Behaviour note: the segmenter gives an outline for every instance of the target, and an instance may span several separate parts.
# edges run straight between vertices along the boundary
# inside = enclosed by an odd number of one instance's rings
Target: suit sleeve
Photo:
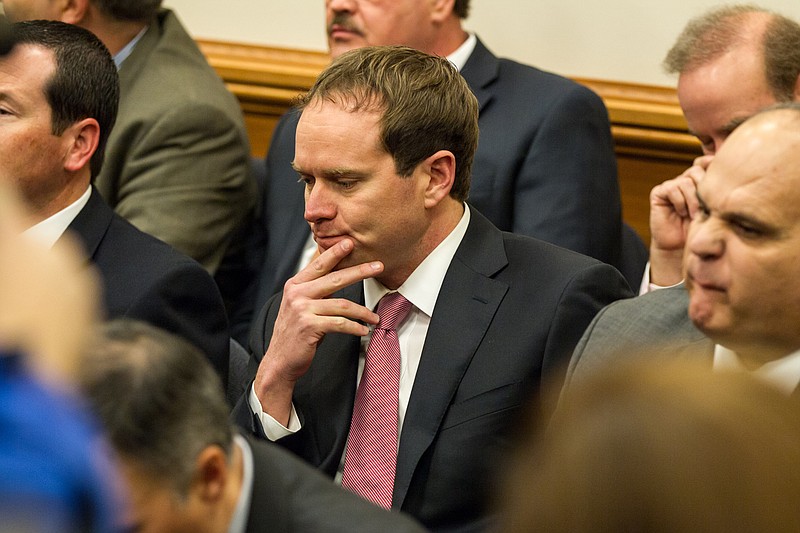
[[[606,305],[618,300],[632,297],[633,293],[620,273],[614,268],[604,264],[595,264],[578,272],[569,282],[562,293],[548,336],[543,365],[543,372],[558,386],[562,383],[570,357],[584,332],[595,317]]]
[[[216,271],[229,245],[241,227],[252,215],[256,199],[256,185],[250,173],[248,142],[238,124],[217,107],[192,105],[174,109],[160,117],[158,121],[147,126],[133,144],[119,179],[118,201],[115,211],[140,229],[163,240],[199,262],[212,274]]]
[[[549,111],[535,132],[519,174],[515,189],[514,200],[513,232],[532,236],[613,264],[618,260],[621,225],[621,208],[615,156],[607,112],[601,98],[582,85],[570,84],[557,101],[551,102]]]
[[[270,514],[274,516],[285,516],[291,527],[286,530],[334,533],[352,533],[382,531],[410,533],[419,533],[426,531],[411,518],[398,512],[384,510],[333,483],[330,479],[292,454],[273,445],[262,443],[253,443],[260,448],[253,451],[260,455],[257,475],[264,474],[268,481],[262,481],[279,493],[274,497],[280,500],[280,507],[270,500],[259,505],[274,506]]]
[[[229,353],[229,339],[227,319],[221,296],[212,278],[197,263],[188,261],[182,265],[173,269],[140,295],[127,311],[126,316],[145,321],[182,337],[201,349],[205,353],[223,381],[223,387],[227,384]]]

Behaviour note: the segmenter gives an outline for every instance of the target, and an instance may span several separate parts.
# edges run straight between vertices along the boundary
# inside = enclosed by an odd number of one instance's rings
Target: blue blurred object
[[[34,377],[24,365],[21,356],[0,351],[0,532],[62,533],[67,532],[114,532],[119,502],[119,488],[115,485],[111,455],[97,425],[83,408],[78,398],[45,385]]]

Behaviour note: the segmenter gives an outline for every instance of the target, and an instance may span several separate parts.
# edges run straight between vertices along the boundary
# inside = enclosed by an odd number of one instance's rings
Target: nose
[[[305,206],[304,217],[307,222],[315,224],[325,220],[330,220],[336,217],[336,204],[329,188],[323,180],[316,180],[314,185],[305,189]]]
[[[689,253],[705,261],[713,260],[720,257],[724,254],[726,245],[725,240],[725,230],[722,222],[713,218],[708,218],[698,217],[693,220],[691,224],[687,240],[687,248]]]
[[[356,0],[326,0],[326,10],[330,12],[348,12],[352,13],[355,9]]]

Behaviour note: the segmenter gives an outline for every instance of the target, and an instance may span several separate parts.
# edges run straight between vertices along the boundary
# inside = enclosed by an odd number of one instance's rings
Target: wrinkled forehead
[[[734,131],[712,161],[705,177],[697,187],[702,197],[726,192],[736,198],[743,198],[753,203],[762,202],[778,207],[788,204],[800,204],[800,110],[777,110],[760,114],[745,122]]]

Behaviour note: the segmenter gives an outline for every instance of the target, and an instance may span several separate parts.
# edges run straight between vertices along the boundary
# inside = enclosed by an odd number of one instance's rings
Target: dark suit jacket
[[[510,429],[521,423],[520,410],[537,391],[544,377],[558,377],[582,331],[602,306],[631,293],[616,269],[592,259],[527,237],[501,232],[473,209],[470,224],[445,276],[427,334],[400,439],[392,507],[405,511],[431,529],[473,530],[486,525],[487,504],[498,467],[496,459],[508,451]],[[346,442],[356,388],[359,337],[331,333],[324,338],[307,373],[297,383],[293,400],[304,428],[279,442],[331,476],[335,475]],[[262,311],[251,345],[251,377],[266,350],[280,303],[280,296],[274,297]],[[261,434],[244,395],[233,411],[235,420],[248,431]],[[339,296],[364,304],[362,283],[345,288]]]
[[[571,249],[621,268],[621,210],[615,157],[607,113],[602,100],[589,89],[568,79],[508,60],[495,57],[480,40],[461,72],[480,103],[479,121],[480,138],[473,166],[469,202],[502,230],[527,235]],[[252,308],[234,320],[234,336],[245,344],[248,326],[241,324],[252,319],[271,296],[282,289],[283,284],[292,275],[310,231],[303,218],[303,189],[290,165],[294,157],[298,112],[292,111],[282,117],[274,132],[266,161],[268,178],[264,201],[264,225],[268,240],[264,263]]]
[[[602,368],[611,366],[623,358],[663,356],[670,357],[707,357],[710,363],[713,357],[714,343],[694,326],[688,315],[689,298],[685,286],[658,290],[632,299],[615,302],[600,311],[586,330],[576,348],[570,362],[565,382],[565,390]]]
[[[140,231],[119,216],[103,201],[97,190],[93,188],[89,201],[68,228],[81,241],[90,260],[98,270],[102,279],[104,308],[108,319],[123,317],[139,319],[183,337],[204,351],[225,383],[228,371],[229,338],[227,320],[220,294],[212,278],[199,264],[161,241]]]
[[[404,532],[422,533],[424,529],[410,518],[397,512],[389,512],[366,501],[334,484],[331,480],[290,453],[271,443],[259,442],[248,439],[254,462],[253,484],[246,533],[289,533],[294,532],[345,533]]]

